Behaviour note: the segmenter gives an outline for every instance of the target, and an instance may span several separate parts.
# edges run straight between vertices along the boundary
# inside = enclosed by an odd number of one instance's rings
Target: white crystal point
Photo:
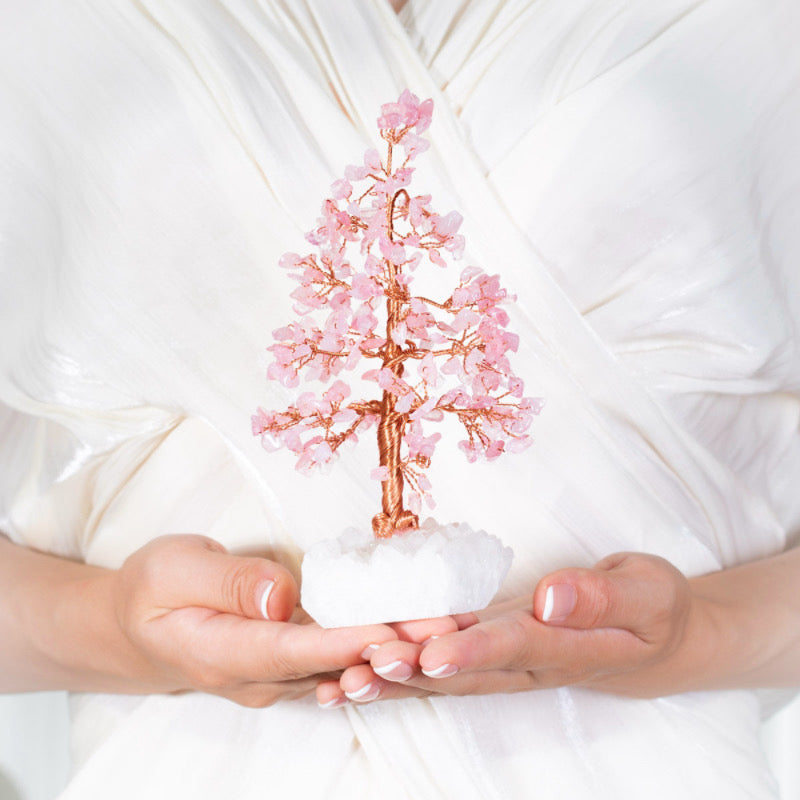
[[[428,518],[419,529],[398,534],[386,539],[376,539],[371,532],[348,529],[339,538],[322,541],[310,548],[303,559],[301,602],[306,611],[323,627],[337,627],[426,618],[475,611],[486,607],[499,589],[511,565],[514,553],[495,536],[475,530],[465,523],[439,524]]]

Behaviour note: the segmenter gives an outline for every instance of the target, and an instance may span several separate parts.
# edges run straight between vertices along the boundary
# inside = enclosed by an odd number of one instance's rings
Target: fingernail
[[[424,647],[440,637],[439,635],[432,635],[422,642],[421,646]]]
[[[459,669],[456,665],[446,663],[435,669],[429,670],[422,669],[422,671],[427,677],[436,678],[446,678],[455,675]]]
[[[386,665],[379,667],[373,667],[373,671],[380,676],[388,680],[403,682],[409,680],[413,673],[413,668],[408,664],[400,660],[396,660]]]
[[[569,584],[554,584],[547,587],[544,609],[542,615],[542,620],[546,622],[559,622],[564,620],[574,609],[577,601],[577,594],[575,588]]]
[[[268,612],[268,604],[269,598],[274,587],[274,581],[268,581],[261,590],[261,593],[259,601],[259,608],[262,616],[269,621],[270,618]]]
[[[360,688],[359,690],[352,692],[345,692],[347,698],[354,701],[361,702],[367,702],[376,699],[380,693],[380,687],[373,683],[368,683]]]
[[[318,706],[322,709],[332,709],[340,707],[348,703],[347,698],[340,696],[333,699],[325,703],[318,703]]]
[[[360,658],[365,661],[369,661],[374,651],[378,649],[380,645],[374,644],[369,644],[362,652]]]

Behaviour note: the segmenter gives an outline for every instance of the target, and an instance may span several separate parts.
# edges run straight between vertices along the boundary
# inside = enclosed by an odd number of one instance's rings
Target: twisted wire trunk
[[[382,482],[382,511],[372,519],[373,533],[380,538],[387,538],[401,530],[418,527],[418,516],[403,507],[403,493],[404,483],[400,450],[404,429],[408,416],[395,411],[396,396],[385,389],[382,395],[380,420],[377,433],[380,466],[388,469],[388,475]],[[402,300],[398,297],[396,277],[400,270],[390,259],[385,259],[389,280],[386,304],[387,317],[386,328],[386,341],[382,363],[382,368],[389,368],[397,378],[403,376],[402,349],[393,339],[393,332],[402,312]],[[406,192],[400,189],[393,197],[387,209],[387,234],[390,242],[394,235],[394,208],[397,197]],[[387,172],[391,171],[391,144],[389,144]]]

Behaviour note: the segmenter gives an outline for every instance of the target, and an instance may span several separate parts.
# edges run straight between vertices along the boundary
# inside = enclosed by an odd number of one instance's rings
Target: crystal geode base
[[[327,628],[399,621],[435,617],[480,610],[489,604],[508,573],[514,553],[496,537],[481,531],[474,531],[466,523],[453,523],[442,526],[428,518],[419,529],[397,534],[387,539],[376,539],[371,532],[349,529],[336,539],[323,540],[308,550],[303,561],[301,604],[315,621]]]

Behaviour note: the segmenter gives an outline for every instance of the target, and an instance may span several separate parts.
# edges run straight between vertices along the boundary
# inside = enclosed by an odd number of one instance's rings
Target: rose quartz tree
[[[415,277],[424,269],[444,269],[464,251],[464,238],[458,232],[462,218],[455,210],[443,216],[433,211],[430,195],[411,194],[412,161],[429,147],[421,135],[431,123],[432,100],[421,102],[406,89],[396,102],[383,105],[377,122],[387,150],[383,160],[376,149],[366,152],[362,166],[350,165],[323,204],[317,227],[305,236],[316,252],[305,256],[287,252],[279,262],[299,284],[292,294],[298,319],[275,331],[268,376],[288,387],[299,387],[301,378],[330,385],[320,393],[305,391],[284,411],[259,410],[253,417],[253,430],[268,451],[284,447],[299,455],[296,467],[303,472],[331,461],[341,446],[376,425],[379,463],[371,475],[382,482],[382,510],[371,521],[375,535],[382,538],[417,525],[422,501],[433,507],[426,471],[442,434],[429,429],[449,415],[458,421],[465,437],[458,443],[469,461],[520,451],[530,443],[527,429],[542,405],[540,400],[523,396],[523,381],[512,372],[508,354],[517,350],[518,337],[506,329],[510,318],[502,306],[512,300],[498,278],[472,266],[462,270],[445,296],[431,297],[414,292]],[[360,378],[375,385],[375,397],[354,400],[345,375],[367,365]]]

